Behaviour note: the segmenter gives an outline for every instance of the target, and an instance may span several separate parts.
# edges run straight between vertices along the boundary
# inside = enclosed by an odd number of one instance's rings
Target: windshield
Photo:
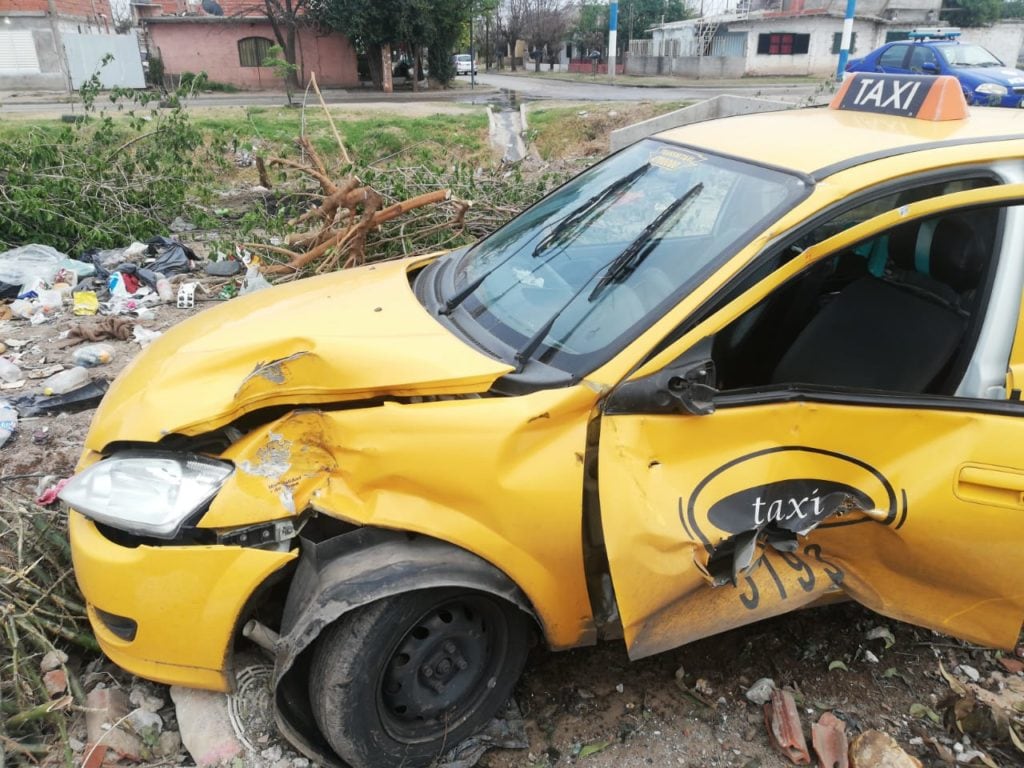
[[[582,174],[471,249],[457,262],[447,304],[513,349],[519,358],[530,357],[568,371],[589,370],[609,357],[714,268],[792,204],[805,191],[803,180],[787,173],[654,140],[645,140]]]
[[[994,67],[1003,66],[1001,61],[986,49],[980,46],[971,44],[958,44],[960,45],[945,46],[938,48],[950,66],[979,67]]]

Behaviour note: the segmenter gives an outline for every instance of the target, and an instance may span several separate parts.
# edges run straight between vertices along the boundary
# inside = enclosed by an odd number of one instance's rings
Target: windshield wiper
[[[654,238],[670,219],[678,220],[693,201],[699,196],[703,189],[703,183],[698,183],[692,187],[682,196],[670,204],[653,220],[648,224],[636,239],[629,244],[625,250],[611,262],[588,297],[588,303],[596,300],[607,286],[614,282],[620,282],[633,272],[654,248],[660,240]]]
[[[595,210],[613,196],[626,190],[650,169],[650,163],[645,163],[627,175],[617,180],[582,204],[563,219],[540,241],[534,249],[532,255],[536,257],[553,245],[568,239],[567,235],[574,233],[576,229]]]

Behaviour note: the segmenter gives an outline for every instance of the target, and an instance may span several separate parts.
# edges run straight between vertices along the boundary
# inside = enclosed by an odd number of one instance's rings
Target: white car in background
[[[456,54],[451,57],[452,63],[454,66],[456,75],[461,75],[478,74],[477,65],[470,54]]]

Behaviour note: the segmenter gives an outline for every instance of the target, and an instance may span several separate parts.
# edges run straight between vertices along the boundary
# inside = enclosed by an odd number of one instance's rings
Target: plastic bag
[[[0,282],[12,285],[22,286],[37,278],[50,284],[68,256],[49,246],[30,244],[0,253]]]
[[[0,400],[0,447],[2,447],[16,430],[18,421],[18,414],[14,407],[7,400]]]
[[[151,251],[158,254],[156,260],[146,267],[154,272],[158,272],[168,277],[193,271],[192,260],[196,259],[195,253],[178,241],[163,237],[154,237],[148,241]]]
[[[252,265],[247,270],[242,288],[238,295],[243,295],[252,293],[272,286],[261,273],[257,265]]]

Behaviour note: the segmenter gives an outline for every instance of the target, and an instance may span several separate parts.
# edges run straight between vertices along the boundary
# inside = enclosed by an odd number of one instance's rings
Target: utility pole
[[[856,4],[856,0],[847,0],[846,14],[844,20],[841,41],[839,58],[836,75],[836,82],[842,82],[844,75],[852,39],[852,33]]]
[[[474,45],[474,3],[470,2],[470,28],[469,32],[470,64],[470,75],[471,89],[475,89],[475,81],[476,61]]]
[[[609,18],[608,67],[609,76],[611,80],[615,79],[616,69],[617,39],[618,0],[611,0],[609,6]]]

